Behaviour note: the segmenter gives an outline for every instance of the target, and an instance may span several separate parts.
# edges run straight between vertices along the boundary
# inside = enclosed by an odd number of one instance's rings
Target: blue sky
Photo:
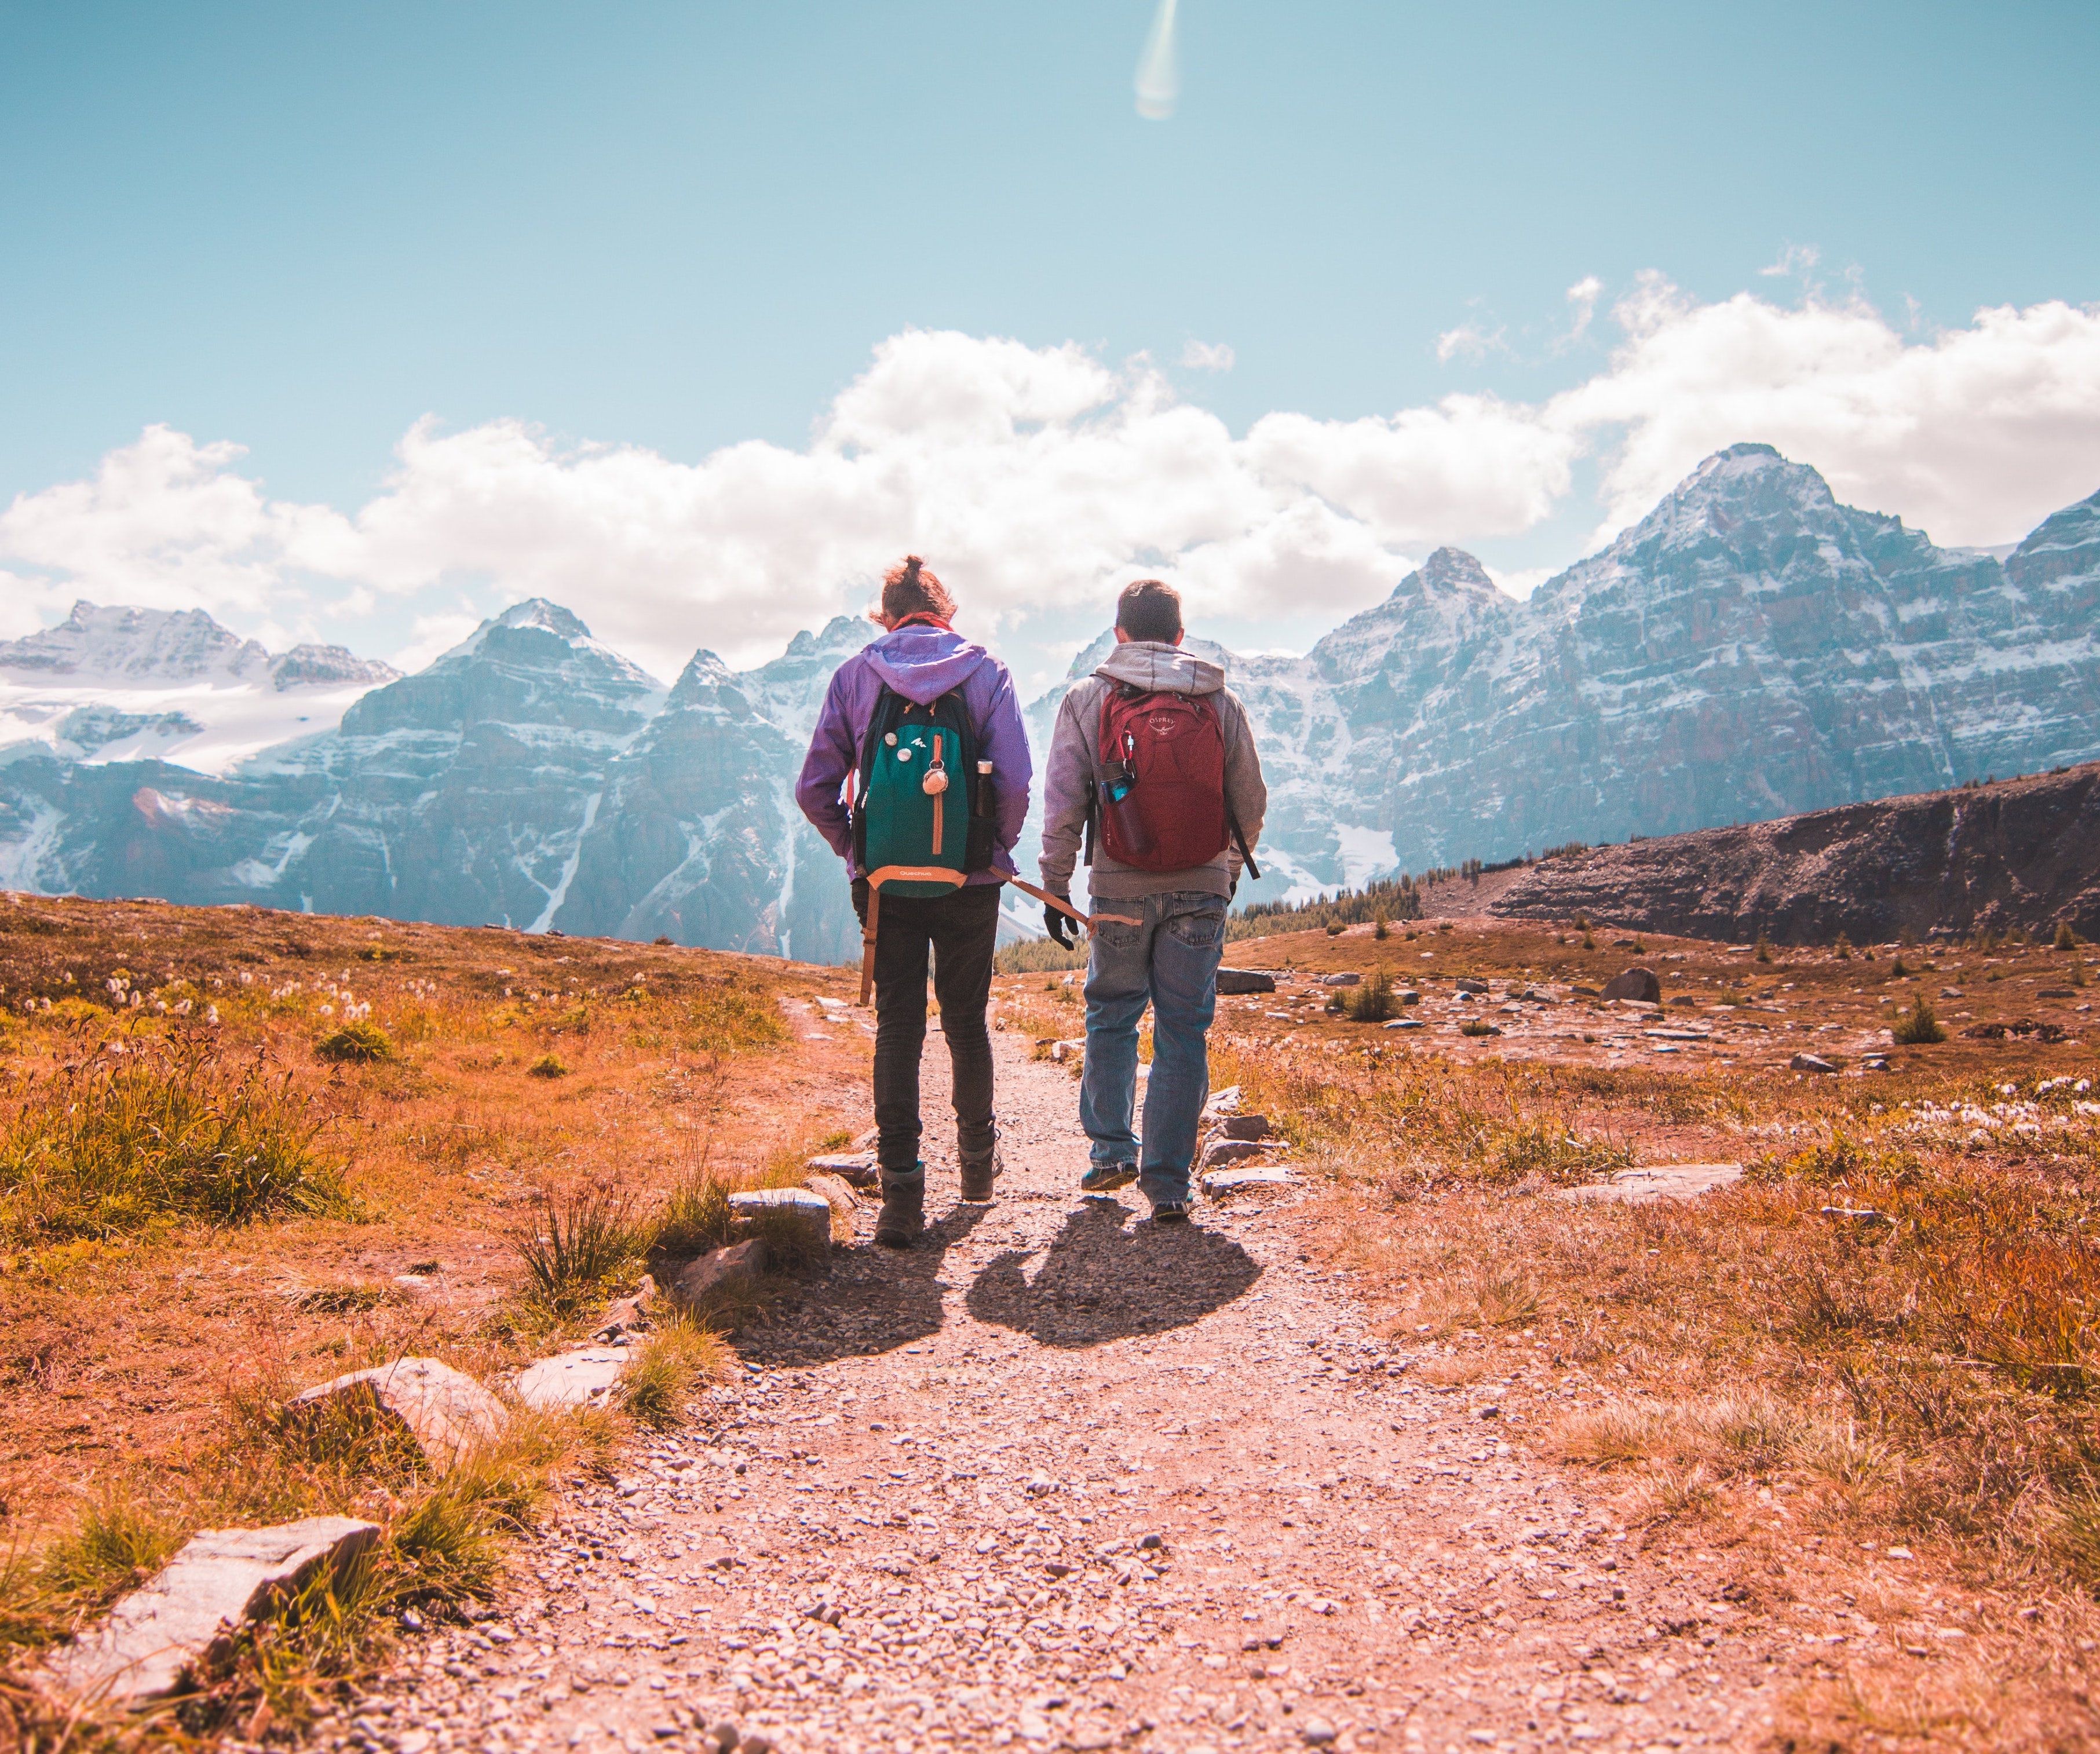
[[[246,447],[236,471],[277,501],[357,512],[399,467],[394,447],[426,415],[449,433],[522,421],[549,443],[628,445],[689,466],[743,440],[796,450],[889,338],[915,328],[1084,349],[1110,368],[1148,354],[1171,390],[1239,435],[1278,411],[1343,423],[1477,393],[1535,408],[1604,372],[1627,334],[1606,318],[1652,271],[1694,312],[1746,293],[1781,313],[1865,299],[1900,345],[1925,346],[1988,307],[2100,301],[2100,227],[2093,224],[2100,7],[1261,4],[1183,0],[1178,113],[1161,123],[1136,115],[1131,87],[1150,0],[939,5],[112,5],[0,6],[0,503],[82,479],[149,425]],[[470,559],[316,586],[310,555],[286,566],[282,603],[229,589],[212,604],[229,622],[291,628],[331,615],[353,645],[399,648],[416,617],[515,586]],[[1590,429],[1545,513],[1396,527],[1394,553],[1459,539],[1513,575],[1565,563],[1595,536],[1613,443]],[[130,584],[47,545],[10,559],[47,620],[67,589]],[[1233,630],[1295,640],[1337,618],[1268,597],[1233,607]],[[1976,540],[2032,510],[2017,500],[1945,513]],[[1182,365],[1192,342],[1230,348],[1229,371]],[[1594,278],[1595,318],[1580,331],[1568,289]]]

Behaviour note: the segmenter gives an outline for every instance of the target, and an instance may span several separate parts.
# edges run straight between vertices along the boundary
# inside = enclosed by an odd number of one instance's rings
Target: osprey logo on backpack
[[[965,873],[990,868],[995,844],[991,785],[977,772],[977,738],[959,694],[951,692],[927,704],[912,702],[885,686],[879,696],[862,751],[850,805],[856,862],[863,873],[890,866],[932,866]],[[947,894],[951,884],[898,879],[887,884],[885,893],[907,897]]]
[[[1208,696],[1135,690],[1125,685],[1104,697],[1099,724],[1100,782],[1096,800],[1106,855],[1123,865],[1153,873],[1173,872],[1208,864],[1238,840],[1249,870],[1260,876],[1228,807],[1224,788],[1224,739],[1215,704]]]

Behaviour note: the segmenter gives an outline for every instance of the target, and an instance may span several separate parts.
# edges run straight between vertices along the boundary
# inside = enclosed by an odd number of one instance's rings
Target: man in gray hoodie
[[[1087,1038],[1079,1114],[1092,1146],[1083,1191],[1105,1194],[1136,1180],[1158,1223],[1185,1222],[1201,1113],[1208,1097],[1207,1031],[1213,1019],[1227,906],[1265,816],[1267,791],[1245,712],[1218,666],[1184,652],[1180,599],[1173,588],[1154,579],[1130,584],[1118,598],[1115,650],[1061,703],[1048,759],[1041,873],[1043,888],[1067,900],[1083,838],[1092,860],[1088,889],[1097,910],[1136,918],[1135,927],[1104,920],[1092,932],[1087,985]],[[1103,756],[1100,745],[1105,707],[1158,693],[1201,698],[1215,713],[1224,743],[1224,819],[1235,832],[1225,847],[1199,863],[1165,872],[1118,862],[1094,842],[1101,812],[1127,795],[1132,769]],[[1133,1127],[1138,1029],[1149,1000],[1154,1011],[1154,1055],[1144,1109],[1142,1150]],[[1045,907],[1050,936],[1069,945],[1065,917]]]

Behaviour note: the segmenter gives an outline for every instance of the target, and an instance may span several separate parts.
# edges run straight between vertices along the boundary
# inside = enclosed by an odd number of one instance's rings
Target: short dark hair
[[[1183,632],[1180,594],[1174,587],[1156,578],[1132,581],[1119,595],[1115,626],[1133,640],[1171,643]]]
[[[920,557],[908,554],[904,561],[885,574],[880,602],[881,613],[898,621],[914,614],[930,614],[945,620],[952,617],[956,608],[954,599],[938,576],[925,568]]]

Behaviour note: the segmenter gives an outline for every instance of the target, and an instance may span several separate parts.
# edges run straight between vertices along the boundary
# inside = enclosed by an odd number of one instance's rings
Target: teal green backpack
[[[977,740],[960,695],[953,691],[922,706],[885,687],[876,703],[861,756],[852,813],[856,860],[863,873],[894,866],[939,867],[965,874],[991,866],[994,843],[992,784],[977,771]],[[926,897],[948,893],[954,885],[938,881],[896,879],[882,884],[882,893],[893,897]]]

